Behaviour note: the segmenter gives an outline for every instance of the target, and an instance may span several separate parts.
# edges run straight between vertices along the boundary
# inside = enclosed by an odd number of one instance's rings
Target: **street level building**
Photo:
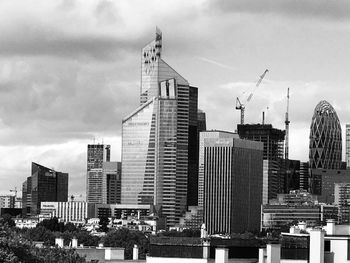
[[[189,145],[193,148],[197,139],[197,88],[190,86],[188,82],[162,59],[162,33],[157,30],[155,39],[148,44],[142,49],[141,60],[141,73],[140,106],[122,120],[122,188],[121,203],[133,205],[152,205],[156,208],[156,212],[167,217],[167,226],[172,226],[178,223],[180,217],[186,211],[189,177],[196,176],[192,165],[197,157],[190,154],[195,152],[189,151]]]
[[[40,214],[40,207],[41,202],[50,201],[57,201],[66,202],[68,197],[68,173],[58,172],[33,162],[32,165],[32,174],[23,184],[23,194],[22,198],[23,206],[22,208],[24,212],[22,216],[31,215],[35,215]]]
[[[263,144],[259,142],[238,139],[232,138],[208,138],[204,140],[204,223],[209,234],[225,233],[229,234],[247,231],[254,231],[259,229],[260,207],[262,199],[262,194]]]
[[[95,208],[94,204],[90,204],[86,202],[76,201],[71,201],[67,202],[41,202],[41,214],[48,218],[57,217],[60,221],[65,222],[70,222],[76,224],[84,224],[86,219],[94,216],[94,208]]]
[[[326,222],[327,219],[333,219],[338,223],[338,213],[339,211],[336,205],[317,204],[311,205],[299,205],[277,204],[269,205],[263,205],[261,209],[262,212],[261,217],[261,229],[271,229],[287,231],[289,226],[294,223],[301,221],[305,222],[308,227],[318,226]]]

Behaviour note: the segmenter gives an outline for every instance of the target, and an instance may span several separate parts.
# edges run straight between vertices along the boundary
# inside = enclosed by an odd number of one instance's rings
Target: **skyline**
[[[288,0],[277,4],[273,1],[236,1],[228,3],[220,1],[152,1],[145,3],[141,1],[116,2],[108,1],[32,1],[23,2],[18,1],[1,1],[0,6],[0,27],[2,31],[0,53],[0,135],[0,150],[3,168],[0,172],[0,193],[7,193],[16,186],[20,188],[23,181],[29,176],[32,161],[69,174],[70,193],[84,193],[86,173],[87,145],[96,137],[111,145],[111,161],[120,161],[121,147],[121,123],[123,118],[139,105],[141,48],[154,38],[156,25],[163,31],[163,58],[194,86],[198,87],[199,107],[207,115],[207,129],[234,131],[239,121],[239,111],[235,110],[235,99],[245,91],[252,89],[265,69],[270,70],[246,108],[245,117],[247,123],[261,123],[261,114],[269,106],[265,123],[271,123],[275,128],[284,129],[284,119],[287,88],[290,87],[290,134],[289,153],[290,159],[308,160],[310,124],[314,109],[319,101],[326,100],[335,108],[341,122],[343,146],[345,150],[345,124],[350,122],[350,110],[346,97],[350,52],[347,48],[350,41],[350,21],[347,17],[350,6],[346,1],[331,2],[306,0],[303,4]]]

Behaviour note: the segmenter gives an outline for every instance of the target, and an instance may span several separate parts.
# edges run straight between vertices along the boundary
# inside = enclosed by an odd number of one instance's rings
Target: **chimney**
[[[217,247],[215,251],[215,263],[228,263],[228,255],[229,249],[224,247]]]
[[[139,254],[139,250],[137,245],[135,244],[134,243],[133,252],[133,260],[138,260]]]
[[[326,230],[326,234],[329,235],[335,235],[335,220],[333,219],[328,219],[327,221]]]
[[[309,259],[309,263],[324,263],[324,238],[325,232],[321,229],[314,229],[310,231],[310,247],[309,254],[310,252]]]

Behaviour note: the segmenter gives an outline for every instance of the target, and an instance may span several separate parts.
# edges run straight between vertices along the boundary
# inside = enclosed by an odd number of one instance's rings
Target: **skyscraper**
[[[341,128],[338,117],[334,109],[327,101],[324,100],[319,102],[316,106],[312,120],[310,130],[310,140],[309,149],[310,169],[316,169],[320,168],[323,169],[341,169],[342,139]]]
[[[155,39],[142,49],[141,60],[141,73],[140,106],[133,112],[123,119],[122,126],[122,189],[121,204],[150,204],[155,206],[156,210],[166,216],[169,226],[174,225],[186,209],[189,164],[195,157],[188,151],[192,140],[197,140],[197,93],[197,88],[190,86],[188,82],[164,61],[161,56],[162,44],[162,33],[157,30]]]
[[[40,203],[46,201],[51,201],[66,202],[68,198],[68,173],[57,172],[51,169],[38,164],[33,162],[32,165],[32,174],[23,184],[23,200],[22,198],[23,206],[24,216],[29,214],[32,215],[36,215],[40,213]]]
[[[284,156],[283,148],[284,148],[285,131],[274,128],[271,124],[243,124],[237,125],[238,134],[241,139],[246,139],[250,140],[263,142],[263,158],[264,162],[263,169],[263,203],[266,204],[271,198],[276,198],[278,193],[282,193],[283,192],[285,179],[284,177],[286,173],[281,173],[281,160]]]
[[[263,143],[232,138],[210,138],[204,139],[204,222],[209,234],[224,233],[240,233],[246,231],[255,231],[259,229],[260,225],[260,208],[262,200]]]
[[[103,203],[102,197],[103,185],[103,162],[110,162],[110,145],[100,144],[89,144],[87,150],[87,170],[86,193],[87,203]]]
[[[346,124],[346,149],[345,149],[346,167],[348,170],[350,167],[350,124]]]

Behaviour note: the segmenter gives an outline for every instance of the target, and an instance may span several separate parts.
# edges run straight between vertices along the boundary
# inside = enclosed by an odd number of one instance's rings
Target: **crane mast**
[[[236,110],[240,110],[241,120],[240,119],[240,124],[244,124],[244,121],[245,105],[252,99],[254,90],[253,92],[250,93],[245,103],[244,104],[242,103],[241,102],[237,96],[236,101]],[[258,88],[264,78],[266,74],[269,70],[267,68],[261,76],[260,76],[258,81],[255,86],[257,88]]]
[[[288,159],[289,157],[289,122],[290,124],[288,113],[289,115],[289,89],[288,87],[287,94],[287,109],[285,115],[285,133],[286,131],[285,140],[285,159]]]

